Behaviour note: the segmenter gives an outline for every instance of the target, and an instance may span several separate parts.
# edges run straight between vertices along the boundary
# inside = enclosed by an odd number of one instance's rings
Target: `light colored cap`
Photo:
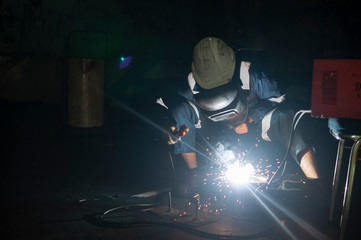
[[[195,80],[201,88],[210,89],[218,87],[226,84],[231,81],[234,73],[235,67],[235,54],[233,50],[222,40],[214,37],[205,37],[195,46],[193,54],[192,71]]]

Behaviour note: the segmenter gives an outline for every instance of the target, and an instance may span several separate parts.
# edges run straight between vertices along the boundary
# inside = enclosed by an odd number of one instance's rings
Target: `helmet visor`
[[[215,122],[219,122],[221,121],[230,124],[234,122],[242,123],[246,120],[248,113],[247,103],[245,99],[243,91],[240,88],[238,84],[235,84],[232,80],[232,82],[222,86],[208,90],[203,90],[198,94],[194,95],[196,101],[202,112],[211,120]]]

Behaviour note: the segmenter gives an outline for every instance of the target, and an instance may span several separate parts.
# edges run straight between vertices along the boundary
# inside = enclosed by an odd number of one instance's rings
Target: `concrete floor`
[[[62,124],[62,106],[37,102],[27,103],[17,103],[1,100],[1,106],[5,113],[1,119],[1,129],[3,134],[1,178],[3,223],[1,227],[2,239],[173,239],[258,239],[337,239],[337,221],[331,222],[327,220],[328,201],[324,201],[320,204],[317,200],[306,197],[304,191],[287,191],[271,190],[255,195],[244,189],[231,189],[232,193],[215,203],[212,186],[203,187],[200,193],[202,206],[198,217],[194,220],[195,208],[191,198],[186,198],[173,194],[172,202],[174,211],[171,215],[168,211],[167,192],[150,198],[135,198],[130,196],[135,194],[157,189],[163,189],[171,186],[172,178],[167,149],[158,141],[155,132],[147,124],[124,111],[109,107],[105,127],[97,129],[69,129]],[[325,192],[329,194],[337,142],[329,136],[324,121],[318,121],[314,127],[321,131],[317,136],[309,137],[312,141],[321,142],[318,146],[321,162]],[[105,216],[106,222],[100,221],[99,216],[107,210],[126,205],[160,203],[146,210],[130,208],[126,210],[112,212]],[[288,170],[289,174],[300,171],[292,166]],[[313,119],[305,121],[306,125],[310,123]],[[350,230],[350,235],[358,231]],[[149,224],[138,225],[144,221]]]

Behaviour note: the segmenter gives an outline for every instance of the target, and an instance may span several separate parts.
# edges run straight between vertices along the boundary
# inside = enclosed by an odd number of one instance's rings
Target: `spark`
[[[229,166],[226,172],[226,178],[233,183],[237,185],[241,185],[247,183],[252,175],[254,174],[255,170],[252,164],[248,163],[244,166],[241,166],[238,161],[236,163],[229,165]]]
[[[243,185],[247,185],[250,183],[256,183],[258,186],[268,182],[268,179],[273,169],[277,167],[280,163],[276,163],[278,159],[268,159],[266,158],[254,159],[252,152],[245,149],[243,149],[243,145],[237,145],[240,147],[227,143],[227,142],[223,144],[219,142],[215,145],[210,142],[206,142],[207,144],[203,149],[204,153],[211,159],[209,168],[209,172],[205,172],[203,180],[203,186],[209,188],[209,197],[204,198],[204,202],[198,206],[202,206],[201,211],[214,214],[222,214],[227,209],[229,204],[235,204],[234,207],[244,208],[245,206],[242,196],[238,196],[242,191]],[[203,137],[211,141],[209,137]],[[241,143],[240,139],[236,140]],[[274,166],[270,163],[275,163]],[[222,209],[218,208],[222,206]]]

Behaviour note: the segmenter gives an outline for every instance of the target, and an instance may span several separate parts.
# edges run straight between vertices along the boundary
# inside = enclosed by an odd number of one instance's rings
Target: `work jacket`
[[[243,91],[247,97],[248,111],[248,117],[252,118],[255,124],[262,121],[262,128],[264,132],[262,136],[263,140],[269,140],[267,136],[267,131],[270,125],[272,112],[277,106],[277,105],[285,100],[285,96],[280,93],[277,83],[273,80],[268,78],[264,72],[256,72],[251,69],[251,63],[249,62],[238,60],[236,62],[236,66],[233,81],[239,82],[241,87],[239,91]],[[212,124],[210,120],[202,114],[202,111],[195,100],[194,96],[202,90],[195,81],[192,73],[189,73],[188,79],[182,87],[178,89],[178,94],[171,99],[157,99],[157,102],[168,109],[169,114],[177,128],[185,124],[189,128],[189,132],[181,139],[183,140],[176,143],[174,152],[177,154],[181,153],[194,152],[195,148],[196,135],[198,131],[202,129],[204,124],[208,123]],[[216,125],[220,123],[213,123]]]

